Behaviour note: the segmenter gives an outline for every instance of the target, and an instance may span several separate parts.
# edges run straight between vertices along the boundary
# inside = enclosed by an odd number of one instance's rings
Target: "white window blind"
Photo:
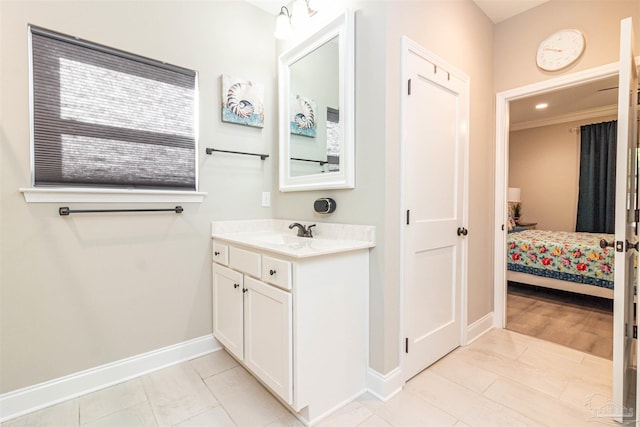
[[[194,71],[170,65],[32,26],[31,32],[32,123],[34,183],[36,187],[58,186],[69,187],[157,189],[196,191],[196,75]]]

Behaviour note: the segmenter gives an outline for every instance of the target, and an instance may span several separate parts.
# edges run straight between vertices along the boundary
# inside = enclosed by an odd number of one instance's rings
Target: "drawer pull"
[[[272,269],[270,269],[269,272],[270,275],[272,276],[276,274],[276,270]]]
[[[219,251],[215,251],[214,254],[214,256],[219,256],[220,254],[220,252]]]
[[[234,283],[234,288],[238,288],[240,285],[236,283]]]

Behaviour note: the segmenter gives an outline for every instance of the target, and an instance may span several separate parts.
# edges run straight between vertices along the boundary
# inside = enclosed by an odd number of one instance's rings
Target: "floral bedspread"
[[[540,230],[526,230],[521,232],[509,233],[507,242],[508,256],[507,270],[516,271],[541,276],[613,289],[614,268],[614,249],[609,247],[604,249],[600,248],[599,243],[603,238],[610,242],[615,237],[611,234],[559,232]]]

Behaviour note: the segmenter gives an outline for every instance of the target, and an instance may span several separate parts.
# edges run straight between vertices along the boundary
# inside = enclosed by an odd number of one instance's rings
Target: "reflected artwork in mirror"
[[[354,188],[353,68],[353,13],[346,12],[279,57],[280,191],[297,191],[323,189]]]

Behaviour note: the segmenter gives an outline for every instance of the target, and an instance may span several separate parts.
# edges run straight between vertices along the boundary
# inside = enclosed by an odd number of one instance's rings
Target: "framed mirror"
[[[328,189],[355,188],[354,140],[354,12],[348,11],[334,19],[304,40],[279,56],[278,63],[279,87],[279,191],[296,191]]]

